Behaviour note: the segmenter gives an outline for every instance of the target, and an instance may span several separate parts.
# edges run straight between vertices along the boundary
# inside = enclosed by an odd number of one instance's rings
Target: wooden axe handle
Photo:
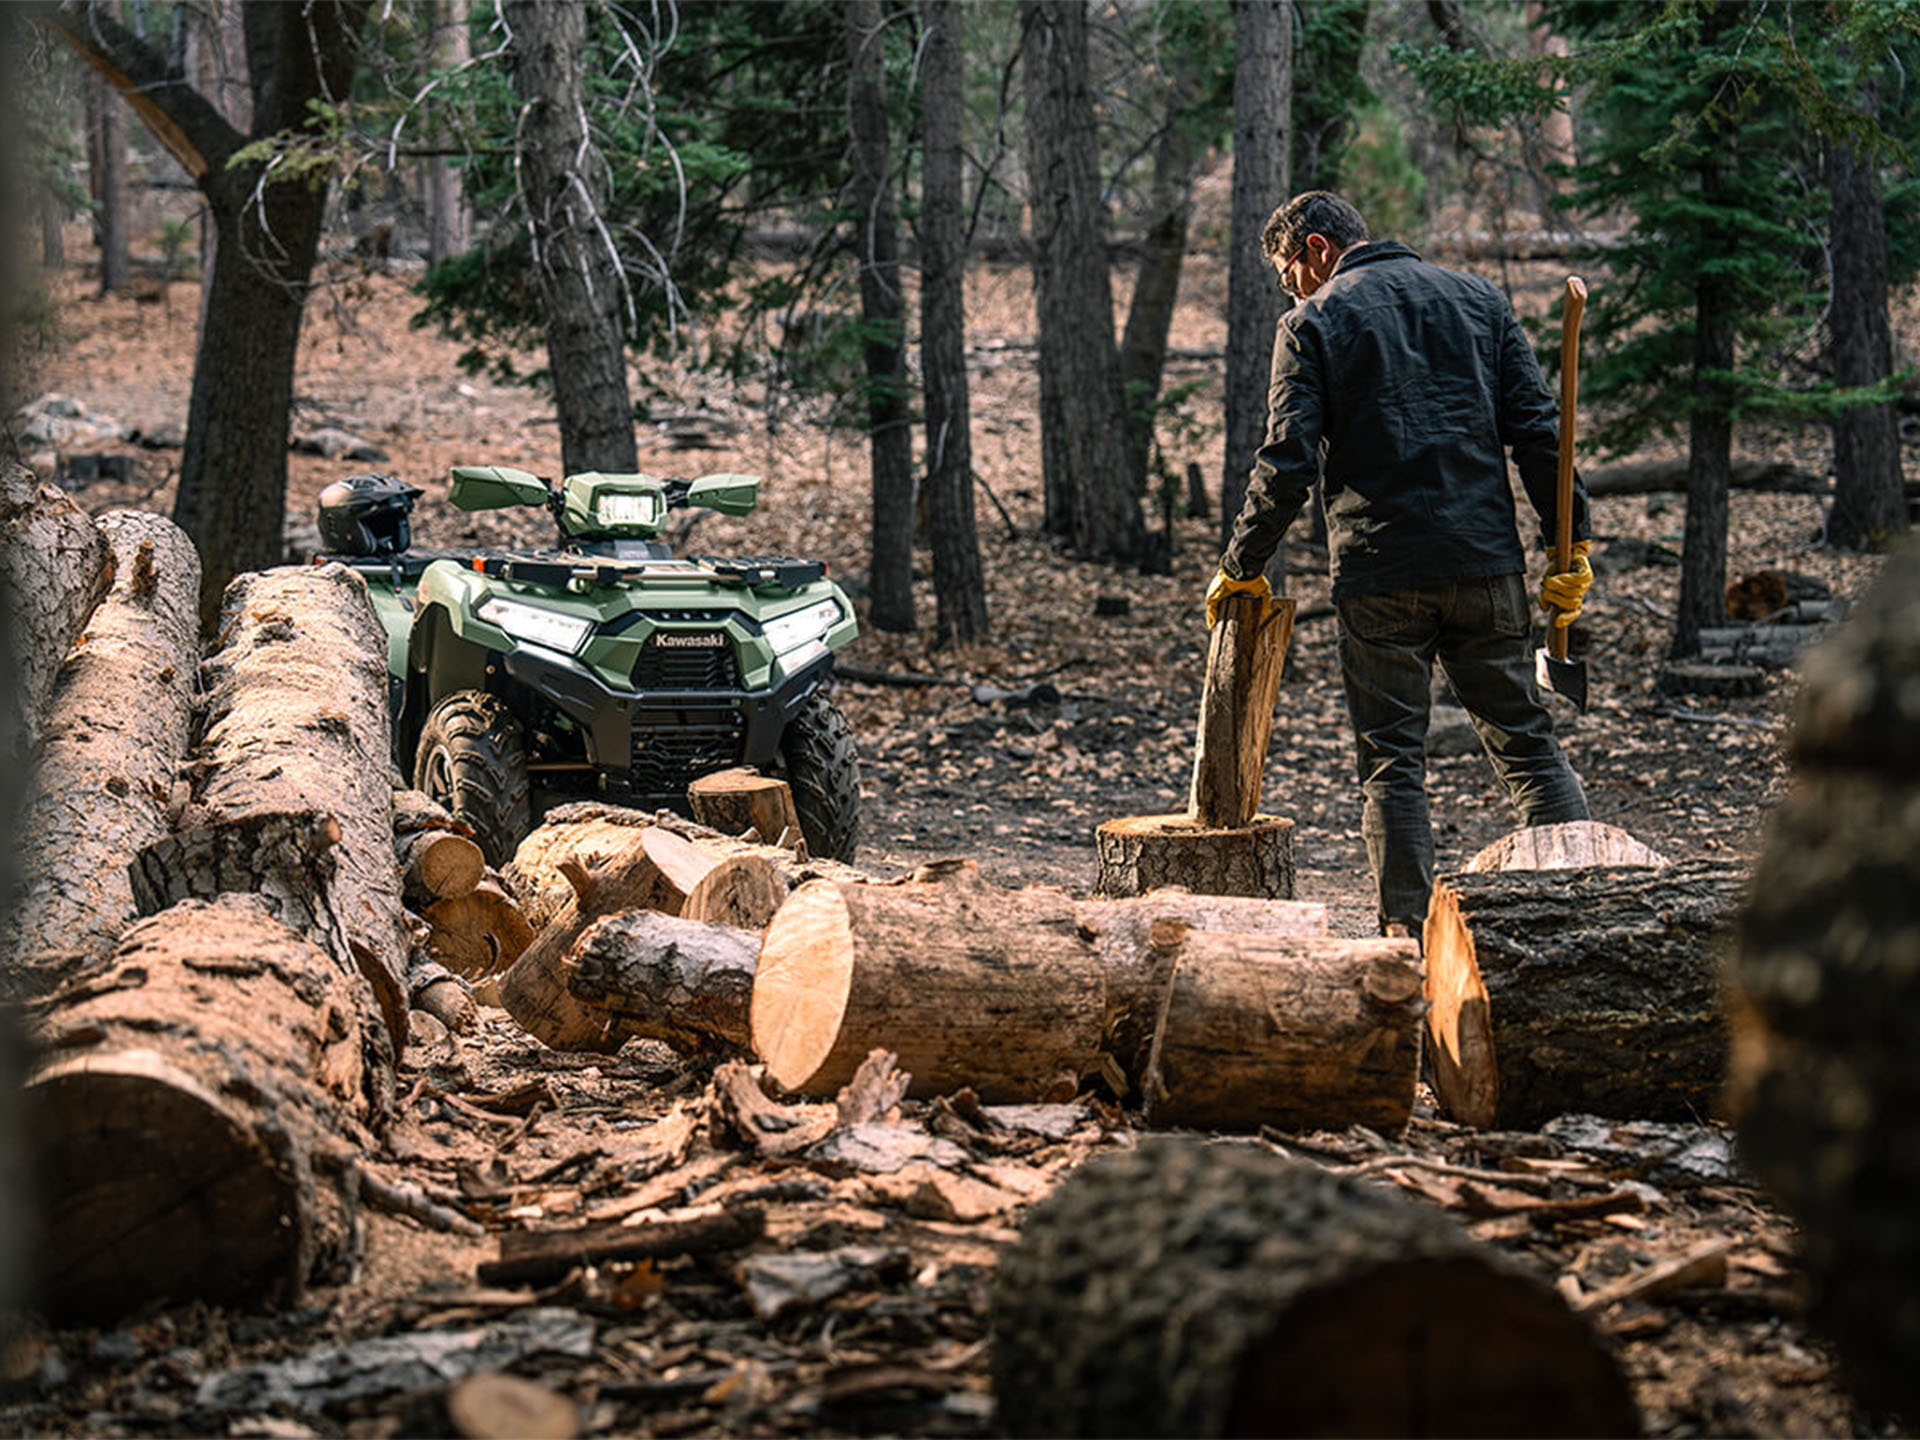
[[[1564,573],[1572,567],[1572,502],[1578,380],[1579,329],[1588,291],[1581,277],[1567,277],[1562,327],[1560,419],[1556,503],[1555,573]],[[1548,630],[1549,654],[1558,661],[1566,659],[1568,629],[1550,622]]]

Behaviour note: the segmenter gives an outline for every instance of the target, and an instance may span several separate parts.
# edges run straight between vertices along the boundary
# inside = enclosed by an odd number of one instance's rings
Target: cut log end
[[[855,950],[850,912],[836,885],[812,881],[791,893],[766,930],[755,975],[749,1022],[755,1051],[766,1062],[770,1076],[789,1091],[803,1092],[826,1063],[838,1039],[851,993]]]
[[[1124,816],[1101,824],[1095,833],[1099,867],[1095,893],[1106,896],[1139,895],[1160,887],[1178,886],[1198,894],[1253,896],[1289,900],[1294,895],[1293,822],[1289,819],[1257,814],[1246,826],[1222,828],[1204,826],[1186,814]]]

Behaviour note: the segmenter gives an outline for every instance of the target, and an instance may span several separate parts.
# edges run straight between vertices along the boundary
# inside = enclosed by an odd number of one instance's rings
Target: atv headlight
[[[592,631],[591,620],[493,596],[476,606],[475,615],[520,640],[568,654],[576,653]]]
[[[785,656],[824,637],[841,620],[841,608],[837,599],[830,597],[817,603],[763,622],[763,631],[776,656]]]
[[[595,516],[598,523],[608,526],[623,525],[651,525],[657,523],[661,513],[661,496],[647,492],[610,492],[600,494],[594,502]]]

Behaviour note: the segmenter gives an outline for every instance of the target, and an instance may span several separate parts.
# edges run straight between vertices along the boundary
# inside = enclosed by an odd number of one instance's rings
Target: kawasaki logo
[[[693,649],[722,648],[726,643],[726,636],[717,632],[693,633],[657,632],[652,641],[659,648],[684,648]]]

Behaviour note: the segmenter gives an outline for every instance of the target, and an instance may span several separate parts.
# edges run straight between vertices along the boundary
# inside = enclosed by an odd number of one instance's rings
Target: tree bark
[[[1525,1129],[1570,1110],[1626,1118],[1685,1120],[1712,1113],[1725,1075],[1728,1042],[1719,989],[1721,944],[1739,902],[1745,876],[1733,862],[1689,861],[1658,869],[1631,867],[1450,875],[1437,882],[1423,932],[1435,1090],[1448,1113],[1463,1124]]]
[[[760,842],[790,849],[802,836],[789,784],[782,780],[743,767],[711,773],[694,781],[687,791],[695,820],[721,833],[744,837],[750,834]]]
[[[470,244],[469,219],[460,169],[452,157],[437,154],[426,161],[428,263],[436,264],[464,252]],[[435,70],[452,74],[470,61],[469,0],[435,0],[427,9],[432,30],[431,51]]]
[[[1629,1390],[1605,1347],[1542,1278],[1467,1237],[1447,1218],[1382,1189],[1252,1148],[1150,1135],[1132,1150],[1109,1154],[1080,1169],[1030,1212],[1018,1243],[1000,1258],[990,1299],[991,1366],[998,1424],[1014,1435],[1105,1435],[1634,1434],[1640,1427]]]
[[[1026,131],[1033,235],[1033,267],[1040,340],[1041,417],[1046,488],[1063,502],[1074,553],[1079,559],[1130,562],[1140,557],[1145,535],[1127,440],[1126,410],[1120,375],[1101,203],[1098,138],[1088,76],[1087,0],[1022,0],[1022,57],[1027,97]]]
[[[356,973],[273,918],[256,898],[230,895],[213,902],[187,901],[130,929],[102,976],[61,992],[40,1025],[43,1057],[28,1082],[26,1102],[40,1217],[41,1302],[62,1316],[97,1321],[139,1310],[152,1302],[287,1306],[314,1280],[339,1279],[353,1258],[354,1204],[336,1181],[352,1135],[376,1115],[368,1097],[391,1080],[367,1072],[365,1036],[381,1024]]]
[[[1832,292],[1829,309],[1834,383],[1843,389],[1883,383],[1894,371],[1887,293],[1887,255],[1884,217],[1873,165],[1843,143],[1828,152]],[[1834,497],[1828,520],[1828,543],[1845,548],[1882,551],[1910,529],[1900,439],[1893,403],[1852,408],[1833,417]],[[1870,89],[1865,107],[1869,118],[1878,112]]]
[[[127,136],[124,110],[104,78],[91,74],[88,79],[98,123],[97,152],[98,174],[92,186],[97,206],[96,221],[100,260],[100,294],[124,293],[131,278],[126,169]]]
[[[639,468],[625,364],[623,306],[628,303],[624,275],[605,220],[605,162],[584,124],[587,26],[584,0],[504,0],[501,13],[510,28],[515,89],[524,107],[519,137],[520,195],[532,241],[534,276],[541,298],[546,341],[558,415],[564,472],[630,473]]]
[[[1033,1102],[1066,1076],[1072,1083],[1097,1069],[1106,993],[1095,955],[1079,938],[1073,905],[1061,891],[1006,891],[983,883],[970,864],[957,869],[889,885],[814,881],[793,891],[767,928],[754,985],[751,1020],[753,1046],[781,1086],[804,1095],[832,1096],[876,1047],[890,1050],[913,1079],[910,1093],[923,1098],[968,1085],[986,1102]]]
[[[1212,629],[1202,694],[1188,813],[1197,827],[1210,830],[1238,828],[1250,824],[1257,813],[1276,701],[1294,619],[1294,602],[1285,596],[1268,600],[1246,595],[1225,596],[1217,624]]]
[[[921,239],[921,356],[925,417],[925,481],[936,607],[936,646],[967,645],[987,637],[989,620],[976,526],[966,351],[964,279],[967,245],[963,183],[965,79],[961,35],[963,0],[921,0],[924,43],[922,64],[923,148]]]
[[[582,935],[564,962],[566,988],[575,998],[609,1015],[625,1038],[656,1038],[683,1052],[746,1051],[750,1042],[750,1005],[761,937],[754,931],[669,916],[652,911],[635,910],[608,916],[594,923]]]
[[[1865,1402],[1885,1411],[1920,1413],[1920,1385],[1910,1359],[1920,1347],[1920,1314],[1913,1302],[1920,1244],[1911,1221],[1920,1191],[1920,971],[1911,961],[1920,927],[1920,898],[1910,877],[1920,872],[1920,833],[1911,819],[1920,800],[1920,702],[1911,680],[1920,665],[1920,577],[1911,540],[1888,564],[1848,625],[1806,661],[1793,738],[1794,781],[1785,801],[1773,813],[1743,914],[1730,978],[1733,1042],[1729,1103],[1737,1118],[1740,1155],[1801,1223],[1814,1322],[1839,1348],[1848,1380]]]
[[[1095,832],[1098,861],[1097,894],[1105,896],[1138,895],[1162,886],[1178,886],[1198,893],[1291,899],[1295,891],[1291,819],[1255,814],[1246,825],[1220,829],[1200,827],[1189,814],[1124,816],[1102,823]]]
[[[22,773],[30,766],[63,661],[114,580],[114,552],[105,535],[79,505],[57,487],[38,482],[32,472],[15,462],[0,463],[0,609],[12,641],[16,681],[3,703],[13,722],[16,747],[0,757],[9,769]]]
[[[1155,148],[1152,182],[1141,257],[1120,346],[1122,383],[1128,409],[1130,442],[1138,484],[1145,486],[1149,472],[1157,400],[1160,395],[1170,327],[1177,299],[1192,208],[1192,185],[1195,159],[1192,133],[1184,111],[1191,102],[1194,83],[1191,63],[1183,60],[1169,83],[1161,132]]]
[[[872,489],[869,617],[877,629],[911,633],[915,624],[912,573],[915,505],[910,418],[905,360],[904,309],[892,197],[883,5],[878,0],[843,0],[851,158],[849,200],[858,258]]]
[[[1234,157],[1231,203],[1225,427],[1220,513],[1222,546],[1228,541],[1244,499],[1254,456],[1265,436],[1269,415],[1269,385],[1277,324],[1284,305],[1262,248],[1261,233],[1274,208],[1288,197],[1290,178],[1290,118],[1292,99],[1292,18],[1279,0],[1235,0]],[[1283,549],[1276,549],[1276,564],[1283,566]]]
[[[11,946],[9,982],[19,995],[43,995],[76,970],[103,961],[137,913],[128,867],[141,848],[167,833],[167,809],[177,770],[188,748],[198,641],[199,562],[185,534],[162,517],[135,511],[113,511],[98,524],[112,548],[116,581],[82,633],[62,673],[50,710],[18,843],[22,861]]]
[[[1357,1123],[1391,1136],[1403,1131],[1412,1113],[1424,1006],[1419,947],[1412,940],[1260,937],[1190,933],[1172,973],[1142,1082],[1149,1126],[1252,1132],[1265,1125],[1288,1130],[1338,1129]]]

